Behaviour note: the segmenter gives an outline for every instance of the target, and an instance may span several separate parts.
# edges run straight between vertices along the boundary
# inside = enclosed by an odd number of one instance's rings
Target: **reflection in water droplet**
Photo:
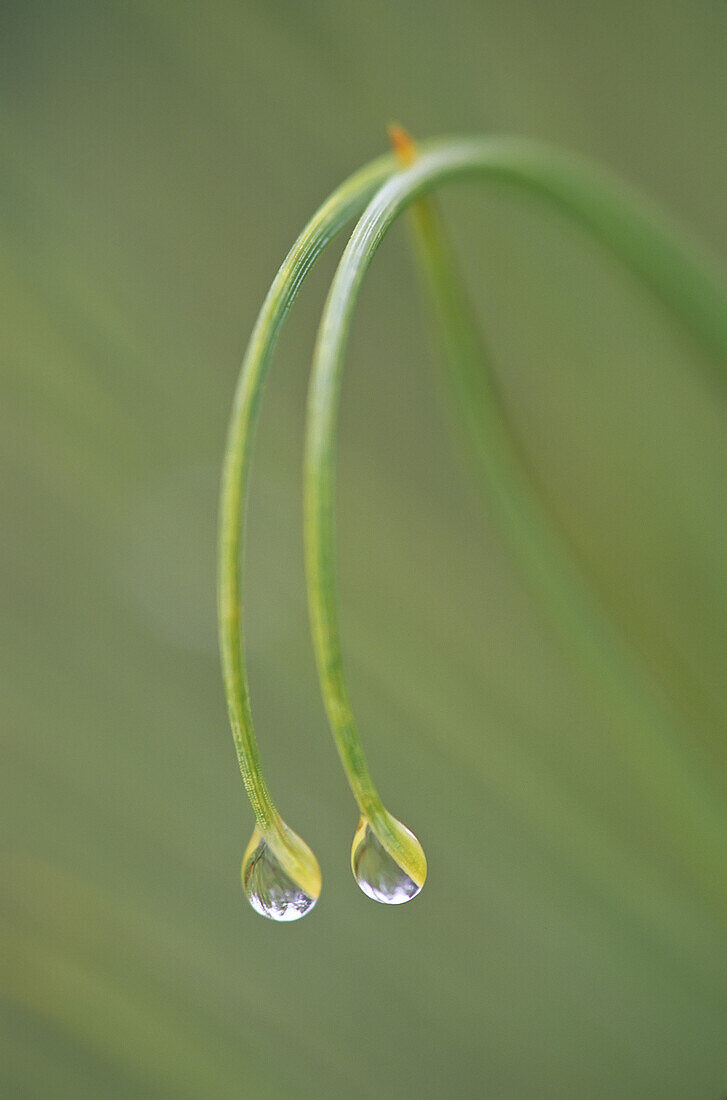
[[[245,893],[252,907],[261,915],[277,921],[285,922],[299,919],[311,910],[318,899],[320,887],[313,897],[287,873],[279,859],[273,853],[256,827],[244,857],[242,868],[242,882]],[[308,854],[315,859],[306,847]],[[296,838],[302,846],[302,841]]]
[[[362,816],[355,834],[352,847],[351,863],[354,876],[360,888],[368,897],[385,904],[402,904],[416,896],[421,890],[424,881],[417,884],[384,847],[368,821]],[[399,822],[395,824],[419,847],[419,843],[414,835]]]

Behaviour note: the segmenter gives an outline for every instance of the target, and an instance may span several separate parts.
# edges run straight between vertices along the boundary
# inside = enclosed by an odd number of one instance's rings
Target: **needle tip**
[[[410,166],[416,158],[417,154],[417,148],[415,143],[411,136],[400,124],[393,122],[388,125],[388,135],[393,149],[401,166],[406,167]]]

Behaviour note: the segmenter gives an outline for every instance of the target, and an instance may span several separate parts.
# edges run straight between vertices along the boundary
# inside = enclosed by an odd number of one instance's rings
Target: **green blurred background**
[[[303,291],[280,345],[262,415],[250,511],[246,626],[253,704],[265,767],[283,814],[319,854],[325,887],[314,915],[292,927],[263,922],[242,899],[238,867],[252,827],[229,734],[216,646],[214,580],[218,472],[238,361],[275,268],[311,211],[345,175],[385,148],[385,124],[396,117],[421,137],[450,132],[522,132],[595,156],[668,207],[719,256],[727,257],[727,8],[721,0],[346,2],[1,2],[0,7],[0,581],[2,717],[0,923],[0,1094],[4,1097],[421,1097],[722,1099],[727,1091],[727,938],[722,896],[726,867],[685,862],[667,796],[624,768],[614,723],[619,703],[580,675],[496,531],[443,412],[436,363],[402,225],[395,229],[372,268],[354,330],[342,406],[339,539],[342,624],[352,694],[375,775],[388,806],[417,832],[429,854],[430,880],[418,901],[394,911],[370,903],[354,886],[347,859],[356,817],[323,716],[307,629],[301,546],[301,455],[306,381],[317,319],[336,257],[326,256]],[[684,730],[682,752],[711,771],[717,793],[727,788],[725,649],[727,634],[724,412],[690,338],[612,261],[551,212],[505,192],[459,186],[442,197],[519,432],[556,516],[645,669],[668,692]]]

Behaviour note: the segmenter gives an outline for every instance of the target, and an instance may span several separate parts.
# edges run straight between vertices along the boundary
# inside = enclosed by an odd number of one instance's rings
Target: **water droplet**
[[[384,904],[403,904],[420,893],[426,877],[426,859],[418,839],[404,825],[391,815],[387,815],[384,829],[377,835],[368,819],[361,817],[353,841],[351,856],[351,863],[354,876],[360,888],[369,897]]]
[[[284,825],[286,844],[279,847],[280,857],[274,851],[256,827],[243,859],[242,870],[243,889],[252,907],[261,915],[277,921],[286,922],[296,920],[312,910],[320,894],[321,878],[317,860],[306,844],[291,830]]]

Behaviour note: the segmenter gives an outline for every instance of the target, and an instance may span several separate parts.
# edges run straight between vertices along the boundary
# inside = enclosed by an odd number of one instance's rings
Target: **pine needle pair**
[[[690,794],[698,762],[686,757],[683,739],[669,704],[653,696],[637,659],[592,594],[535,495],[505,413],[472,310],[431,192],[441,184],[467,178],[501,181],[550,201],[618,255],[701,339],[718,365],[717,381],[722,385],[727,354],[727,291],[709,263],[670,223],[622,185],[578,158],[525,139],[498,136],[434,141],[417,148],[399,127],[390,128],[395,152],[368,165],[345,181],[312,217],[284,260],[263,303],[244,358],[234,400],[222,473],[219,544],[219,626],[223,673],[232,731],[243,780],[255,815],[255,828],[243,861],[243,887],[252,907],[279,922],[298,919],[313,908],[322,890],[320,867],[308,845],[286,825],[275,807],[262,771],[252,719],[244,651],[244,589],[243,582],[244,520],[254,434],[265,378],[280,329],[300,286],[321,252],[346,223],[358,219],[338,267],[320,321],[309,388],[304,476],[306,567],[311,627],[322,694],[334,739],[360,814],[351,852],[352,872],[362,891],[375,900],[397,905],[419,894],[427,874],[426,857],[415,835],[385,809],[371,777],[348,696],[341,653],[335,580],[334,497],[338,403],[347,338],[360,287],[376,250],[396,217],[409,207],[415,248],[443,348],[446,373],[463,428],[480,470],[488,502],[536,596],[544,602],[565,644],[586,673],[603,681],[623,712],[620,724],[623,759],[641,770],[645,793],[657,789],[658,774],[668,781],[676,840],[686,849],[710,844],[704,805],[695,810]],[[636,729],[640,743],[636,752],[632,736]]]

